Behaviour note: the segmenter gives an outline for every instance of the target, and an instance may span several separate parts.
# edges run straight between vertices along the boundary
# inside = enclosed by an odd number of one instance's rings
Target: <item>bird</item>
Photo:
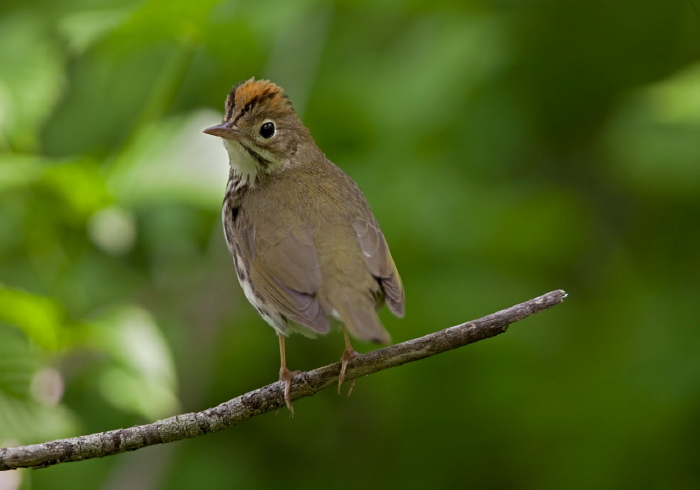
[[[360,188],[348,175],[326,157],[298,116],[283,89],[269,80],[251,78],[233,85],[226,99],[223,123],[202,130],[207,134],[221,138],[229,158],[229,175],[222,207],[222,215],[225,240],[232,256],[237,276],[246,298],[278,335],[280,352],[279,381],[283,383],[284,402],[292,415],[291,379],[300,372],[287,369],[285,339],[292,332],[312,337],[327,334],[335,324],[342,328],[345,342],[338,382],[338,392],[345,379],[348,363],[357,356],[349,337],[387,345],[391,339],[376,312],[384,303],[397,317],[404,317],[405,298],[403,285],[385,238]]]

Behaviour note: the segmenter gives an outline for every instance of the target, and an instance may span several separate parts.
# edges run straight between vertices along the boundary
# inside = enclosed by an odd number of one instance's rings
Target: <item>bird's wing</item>
[[[250,266],[250,279],[256,292],[275,307],[280,313],[295,323],[305,326],[317,333],[323,334],[329,332],[330,324],[316,296],[321,286],[321,270],[310,229],[303,228],[280,230],[271,230],[264,234],[255,228],[246,213],[241,212],[237,218],[236,235],[244,259]]]
[[[404,316],[404,292],[401,280],[385,239],[376,222],[373,218],[357,218],[352,224],[365,261],[372,275],[379,281],[389,309],[396,315],[400,317]]]

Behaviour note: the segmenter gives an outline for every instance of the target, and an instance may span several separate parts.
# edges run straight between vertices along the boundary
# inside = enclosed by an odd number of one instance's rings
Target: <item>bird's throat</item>
[[[285,160],[279,160],[269,151],[256,146],[249,142],[241,142],[234,140],[224,139],[224,144],[229,155],[231,169],[235,175],[239,177],[243,183],[252,187],[257,183],[262,176],[276,172],[285,166]]]
[[[233,172],[240,180],[244,185],[254,185],[258,176],[261,171],[260,165],[258,159],[245,147],[235,140],[223,139],[224,145],[229,155],[230,165]]]

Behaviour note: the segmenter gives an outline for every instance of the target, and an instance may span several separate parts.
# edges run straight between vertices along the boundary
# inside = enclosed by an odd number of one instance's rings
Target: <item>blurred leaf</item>
[[[20,333],[4,326],[0,325],[0,385],[0,442],[11,440],[20,443],[34,443],[66,436],[77,429],[74,418],[64,407],[53,404],[45,405],[33,396],[30,386],[40,364],[37,353]]]
[[[72,50],[75,55],[80,54],[95,42],[118,26],[128,15],[128,8],[122,7],[123,8],[112,10],[87,10],[68,13],[60,20],[58,24],[62,34],[68,39],[68,47]]]
[[[612,121],[605,140],[614,164],[612,171],[615,178],[645,193],[683,197],[695,199],[700,191],[700,73],[700,65],[695,65],[673,77],[658,84],[640,89],[626,100],[619,113]]]
[[[39,16],[24,12],[0,16],[0,45],[5,46],[0,52],[0,134],[4,134],[11,146],[25,150],[33,150],[37,148],[38,140],[38,129],[51,112],[64,84],[63,64],[64,60],[62,53],[48,35],[48,28]],[[6,143],[0,137],[0,151]]]
[[[664,123],[700,123],[700,64],[695,64],[673,76],[644,90],[649,106],[657,121]]]
[[[4,341],[0,343],[0,392],[7,396],[11,396],[26,400],[30,398],[30,385],[32,377],[38,366],[38,360],[30,348],[26,339],[16,331],[11,330],[8,326],[0,325],[0,332]],[[4,427],[0,423],[0,428]]]
[[[153,201],[183,201],[207,208],[219,210],[222,192],[228,175],[228,157],[220,141],[202,133],[202,129],[218,123],[221,114],[203,111],[179,118],[161,121],[157,124],[148,126],[138,135],[130,148],[112,165],[107,184],[120,203],[130,206],[140,205]]]
[[[23,186],[34,183],[42,177],[46,167],[42,158],[33,156],[10,154],[0,154],[0,191]]]
[[[61,335],[63,329],[64,313],[58,304],[53,299],[10,288],[0,284],[0,321],[15,326],[24,332],[27,337],[37,345],[48,351],[54,351],[59,348]]]
[[[62,200],[65,205],[64,211],[76,221],[81,223],[98,210],[110,203],[112,199],[106,188],[104,178],[97,164],[91,161],[85,160],[56,164],[46,169],[44,181]]]
[[[87,327],[89,345],[110,355],[114,362],[99,374],[102,393],[108,401],[121,410],[141,415],[148,419],[161,418],[174,412],[178,409],[176,373],[170,349],[160,330],[149,313],[135,306],[126,306],[113,309],[92,320]]]
[[[68,436],[77,432],[79,425],[74,415],[66,407],[60,406],[45,407],[33,402],[10,397],[0,392],[0,440],[14,439],[23,443],[38,443]]]
[[[197,40],[204,35],[204,29],[211,10],[221,0],[206,0],[195,2],[184,0],[150,0],[142,2],[115,34],[119,40],[120,49],[142,49],[143,45],[165,40],[175,40],[189,43]],[[158,28],[154,29],[155,24]]]
[[[139,415],[150,421],[177,413],[179,406],[179,402],[174,391],[173,386],[163,383],[159,379],[142,377],[144,373],[135,373],[127,369],[114,366],[101,373],[100,378],[100,391],[103,397],[116,408],[125,412]]]

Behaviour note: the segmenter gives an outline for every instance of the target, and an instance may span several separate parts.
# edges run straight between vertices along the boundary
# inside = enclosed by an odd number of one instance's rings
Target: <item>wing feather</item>
[[[365,261],[372,275],[378,279],[386,300],[387,305],[394,314],[400,317],[404,316],[404,292],[401,280],[385,239],[375,220],[357,219],[352,224]]]
[[[319,334],[327,333],[330,329],[330,324],[316,296],[321,286],[321,269],[313,244],[313,238],[308,230],[303,229],[294,231],[274,230],[268,237],[257,232],[249,221],[244,219],[247,215],[239,214],[236,234],[240,241],[242,254],[246,255],[247,263],[251,264],[250,269],[250,277],[254,290],[270,303],[284,316],[296,323],[305,326]]]

